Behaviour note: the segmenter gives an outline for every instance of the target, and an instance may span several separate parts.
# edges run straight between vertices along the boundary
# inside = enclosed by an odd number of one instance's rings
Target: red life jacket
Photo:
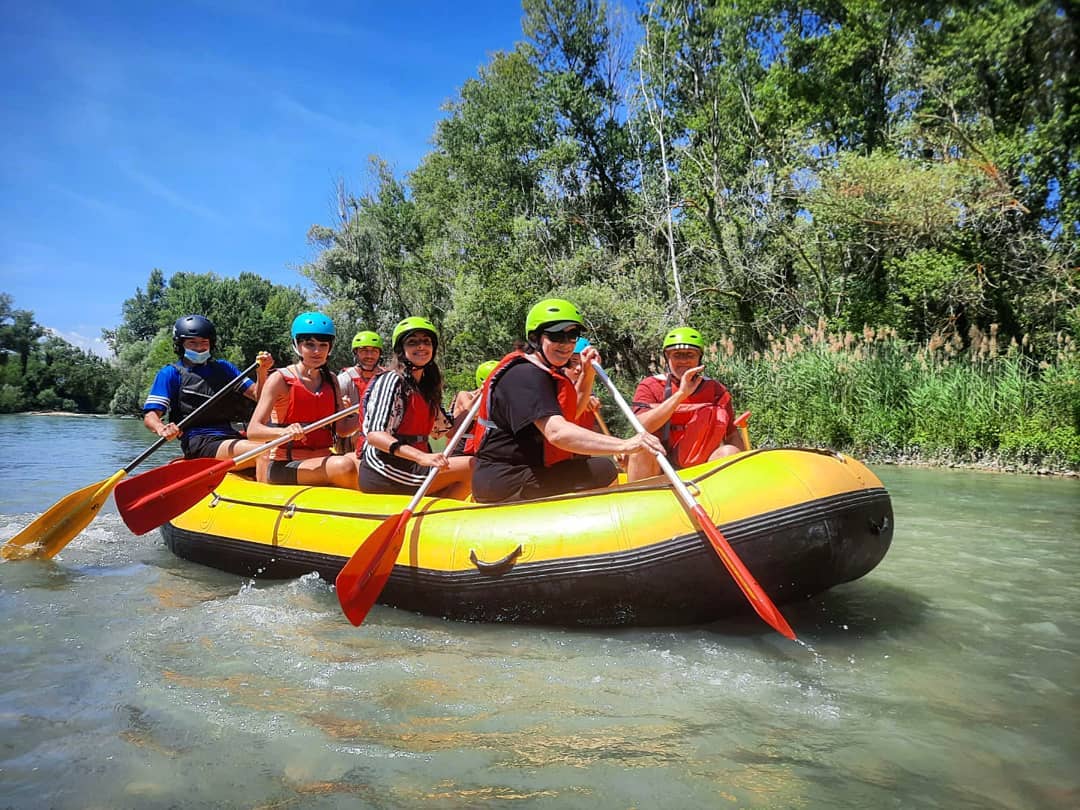
[[[596,428],[597,422],[595,413],[587,407],[582,413],[572,420],[579,426],[589,430],[595,430]]]
[[[505,356],[491,373],[485,381],[481,393],[482,401],[473,430],[473,435],[466,444],[465,452],[470,455],[475,455],[480,448],[487,430],[499,428],[490,421],[491,392],[494,385],[507,369],[520,362],[529,362],[547,373],[553,378],[556,388],[556,395],[562,416],[570,422],[574,422],[577,404],[577,393],[572,382],[564,375],[545,364],[533,354],[526,354],[520,351],[515,351]],[[572,453],[557,447],[544,438],[543,442],[544,454],[544,466],[549,467],[560,462],[574,458]]]
[[[434,427],[436,419],[436,411],[413,386],[406,393],[406,407],[400,424],[393,434],[396,439],[412,446],[425,453],[431,452],[429,437]],[[407,384],[403,379],[402,384]]]
[[[357,390],[358,401],[361,405],[357,415],[360,425],[363,426],[364,409],[363,405],[366,391],[377,376],[388,370],[377,365],[369,378],[365,379],[357,366],[350,366],[344,370],[353,382]],[[362,432],[358,432],[351,437],[355,450],[358,455],[362,453],[366,438]]]
[[[695,391],[677,407],[670,420],[657,434],[670,454],[675,452],[677,463],[683,468],[704,462],[724,440],[734,419],[733,407],[730,394],[724,386],[715,380],[705,377]],[[668,398],[673,390],[673,381],[667,373],[647,378],[639,385],[652,395],[653,404],[659,404]]]
[[[335,413],[337,403],[335,393],[335,386],[324,381],[318,392],[311,392],[290,368],[276,369],[288,386],[289,400],[285,413],[278,419],[275,413],[275,421],[280,425],[299,423],[305,424],[313,422]],[[289,457],[305,458],[326,454],[334,442],[334,433],[331,425],[308,433],[285,446]]]

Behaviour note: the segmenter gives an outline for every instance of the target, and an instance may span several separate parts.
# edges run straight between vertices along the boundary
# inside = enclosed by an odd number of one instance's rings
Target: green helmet
[[[704,351],[704,342],[700,332],[690,327],[684,326],[671,329],[664,338],[663,347],[664,352],[672,348],[695,348],[702,352]]]
[[[482,386],[486,379],[497,366],[499,361],[495,360],[490,360],[482,363],[477,367],[475,376],[477,387]]]
[[[371,347],[379,349],[381,351],[384,347],[383,341],[377,333],[370,331],[361,331],[354,336],[352,340],[351,347],[353,350],[364,347]]]
[[[417,316],[411,316],[402,320],[395,326],[392,336],[392,343],[395,351],[400,351],[400,342],[407,336],[413,332],[418,331],[425,331],[431,334],[434,347],[437,348],[438,344],[438,333],[433,323],[426,318]]]
[[[526,320],[526,336],[547,326],[564,322],[569,322],[584,327],[584,322],[576,306],[570,302],[562,299],[551,298],[540,301],[529,310]]]

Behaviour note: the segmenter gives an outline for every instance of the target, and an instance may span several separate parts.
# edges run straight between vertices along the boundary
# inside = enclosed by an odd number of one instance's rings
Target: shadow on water
[[[879,581],[860,581],[839,586],[806,601],[779,605],[779,609],[799,637],[809,636],[822,641],[843,637],[855,641],[887,634],[912,632],[924,624],[930,605],[930,601],[917,592]],[[701,626],[709,634],[742,638],[761,636],[763,621],[751,612]]]
[[[21,587],[47,591],[62,591],[72,588],[84,574],[78,570],[61,566],[48,559],[30,559],[4,563],[5,573],[4,578],[5,588]]]

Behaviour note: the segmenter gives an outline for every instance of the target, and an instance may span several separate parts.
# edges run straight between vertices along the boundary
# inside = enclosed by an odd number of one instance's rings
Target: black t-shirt
[[[539,467],[544,465],[543,436],[533,423],[537,420],[562,413],[557,399],[555,382],[549,374],[527,361],[519,361],[502,374],[492,390],[488,417],[496,426],[486,429],[483,443],[477,454],[477,467],[500,465]]]

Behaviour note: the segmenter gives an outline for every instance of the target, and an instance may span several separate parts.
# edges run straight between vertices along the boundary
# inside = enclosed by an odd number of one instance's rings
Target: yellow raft
[[[490,506],[441,498],[424,498],[415,511],[395,567],[379,602],[404,609],[453,619],[577,625],[665,625],[699,623],[748,610],[748,603],[707,541],[694,528],[665,479],[658,479],[528,502]],[[684,480],[761,585],[777,604],[806,598],[868,573],[884,557],[894,532],[891,500],[879,479],[860,462],[841,454],[807,449],[755,450],[680,472]],[[386,517],[402,512],[410,498],[366,494],[337,488],[265,485],[231,473],[213,494],[161,529],[168,546],[179,557],[245,576],[286,579],[315,571],[331,582],[357,547]]]

